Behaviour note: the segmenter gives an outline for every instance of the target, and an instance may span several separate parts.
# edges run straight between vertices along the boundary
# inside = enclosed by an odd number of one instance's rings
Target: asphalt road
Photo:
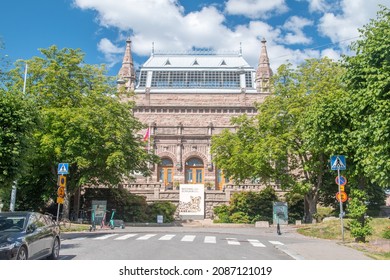
[[[340,260],[370,260],[363,253],[355,250],[333,241],[309,238],[296,233],[293,227],[282,227],[282,235],[277,235],[275,228],[234,227],[127,227],[125,229],[105,230],[98,230],[94,232],[66,233],[62,235],[61,260],[202,260]]]

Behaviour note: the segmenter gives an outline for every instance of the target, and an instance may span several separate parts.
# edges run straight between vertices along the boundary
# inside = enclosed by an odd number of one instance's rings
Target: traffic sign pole
[[[343,215],[343,203],[341,198],[341,196],[339,200],[340,206],[340,216],[341,226],[342,238],[342,242],[344,242],[344,232]],[[338,181],[338,191],[341,195],[341,188],[340,181],[341,181],[340,179],[336,181]],[[337,169],[338,174],[338,178],[342,178],[340,176],[340,168]]]
[[[58,200],[57,202],[58,206],[57,209],[57,213],[56,220],[58,224],[59,218],[60,204],[62,203],[58,203]],[[60,183],[60,176],[62,175],[58,175],[57,185],[57,189]],[[57,191],[58,193],[58,190]]]
[[[57,201],[58,206],[57,211],[57,215],[56,219],[58,223],[59,220],[60,204],[62,204],[64,203],[64,199],[66,195],[66,176],[63,175],[69,174],[69,164],[67,163],[60,163],[59,162],[57,171],[58,175],[57,188],[58,186],[57,193],[58,194]]]

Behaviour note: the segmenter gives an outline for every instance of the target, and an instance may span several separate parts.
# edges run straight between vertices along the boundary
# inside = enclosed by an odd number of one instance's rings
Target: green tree
[[[35,178],[34,183],[25,178],[26,185],[21,187],[25,191],[37,187],[47,192],[41,192],[44,196],[52,195],[56,191],[57,169],[58,162],[69,162],[69,173],[67,180],[67,192],[72,195],[83,185],[99,185],[114,186],[135,172],[148,173],[147,162],[153,162],[156,158],[147,152],[140,138],[136,133],[144,127],[132,114],[133,102],[121,102],[121,96],[122,92],[118,92],[114,79],[106,75],[105,68],[86,64],[83,60],[84,56],[81,51],[67,48],[59,50],[56,46],[41,50],[43,57],[35,57],[27,62],[29,66],[27,85],[27,95],[34,99],[35,107],[39,112],[42,125],[34,131],[34,138],[36,142],[34,157],[30,158],[31,172]],[[21,83],[21,65],[17,64],[11,73],[12,78],[7,87],[11,88],[19,88]],[[36,186],[43,183],[47,185]]]
[[[348,215],[351,219],[348,224],[351,235],[355,238],[355,241],[361,242],[365,242],[365,239],[367,236],[372,234],[372,228],[369,223],[372,218],[366,217],[367,207],[366,203],[367,199],[367,195],[364,191],[357,189],[352,189],[350,196],[350,200],[349,201],[347,211],[348,209]]]
[[[8,91],[4,88],[0,87],[0,197],[7,200],[9,196],[9,192],[14,181],[18,180],[22,176],[28,172],[28,159],[34,146],[32,139],[33,129],[38,121],[38,117],[30,100],[24,96],[21,91]]]
[[[343,70],[340,65],[328,59],[311,59],[294,69],[289,65],[282,65],[274,77],[274,94],[266,98],[263,103],[258,105],[258,115],[251,119],[244,115],[231,121],[238,127],[236,132],[225,132],[220,136],[213,137],[212,150],[216,164],[227,175],[238,181],[242,181],[246,179],[256,179],[265,183],[271,180],[279,184],[285,189],[304,195],[305,207],[305,222],[311,222],[313,214],[315,214],[321,188],[330,182],[329,158],[333,151],[340,151],[342,147],[343,133],[347,126],[346,117],[342,112],[343,108],[337,105],[345,92],[341,80]]]
[[[382,187],[386,187],[390,186],[390,46],[390,12],[389,8],[382,6],[380,10],[377,14],[377,18],[372,20],[360,30],[360,39],[351,44],[351,49],[357,54],[344,58],[344,65],[346,72],[344,80],[349,92],[349,98],[346,109],[351,115],[351,132],[349,135],[349,146],[353,153],[353,160],[356,166],[354,175],[360,177],[359,185],[362,187],[370,182]]]

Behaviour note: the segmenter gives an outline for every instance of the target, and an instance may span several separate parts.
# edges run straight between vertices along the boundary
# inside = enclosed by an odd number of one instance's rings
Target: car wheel
[[[54,240],[51,254],[48,257],[48,259],[57,260],[59,258],[60,244],[59,240],[60,239],[56,238]]]
[[[19,249],[17,256],[17,258],[15,259],[20,260],[26,260],[28,259],[28,255],[27,248],[23,246]]]

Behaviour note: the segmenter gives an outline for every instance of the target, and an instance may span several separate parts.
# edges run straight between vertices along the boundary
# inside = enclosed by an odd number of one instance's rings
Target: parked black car
[[[0,215],[0,259],[15,259],[20,260],[48,258],[51,259],[58,259],[60,248],[60,229],[56,222],[50,216],[35,212],[2,212]]]

